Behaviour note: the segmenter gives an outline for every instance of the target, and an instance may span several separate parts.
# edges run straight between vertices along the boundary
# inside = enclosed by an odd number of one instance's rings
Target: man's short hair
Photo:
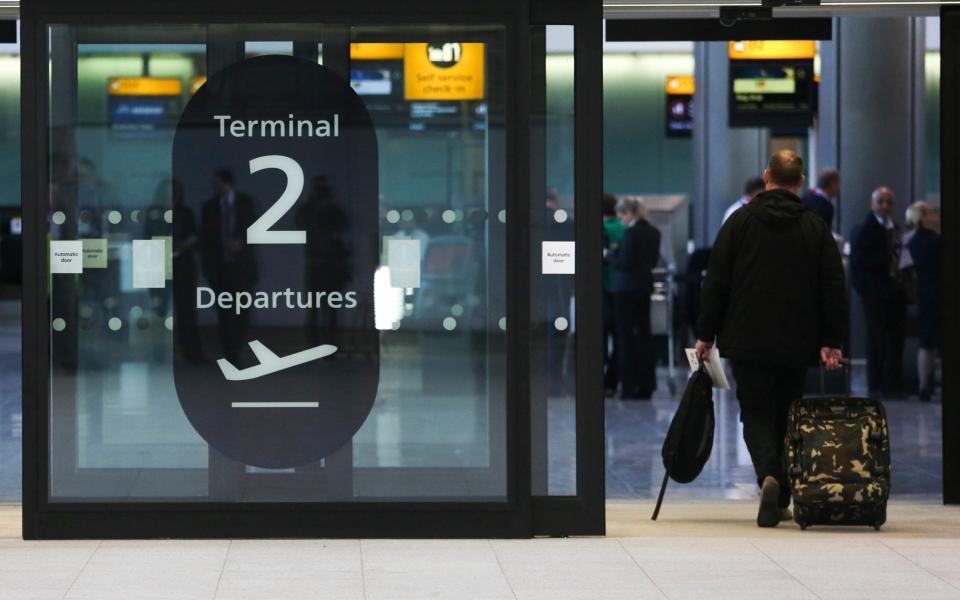
[[[819,172],[816,184],[817,188],[824,190],[839,182],[840,180],[840,172],[835,169],[824,169]]]
[[[750,196],[765,190],[765,184],[762,178],[758,177],[754,177],[747,180],[744,186],[744,196]]]
[[[895,201],[895,195],[891,188],[884,186],[880,186],[874,190],[871,194],[871,203],[873,204],[877,203],[881,199],[887,197],[894,201]]]
[[[777,186],[793,188],[799,186],[802,182],[804,171],[804,164],[802,159],[797,153],[790,150],[782,150],[773,154],[768,161],[767,169],[772,183]]]
[[[213,174],[215,178],[216,178],[223,183],[229,185],[235,185],[235,180],[232,171],[228,168],[223,167],[215,170]]]

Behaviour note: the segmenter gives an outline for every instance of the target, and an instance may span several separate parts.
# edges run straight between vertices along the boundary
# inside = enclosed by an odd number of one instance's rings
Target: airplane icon
[[[258,340],[249,341],[249,346],[259,361],[259,365],[240,370],[227,360],[222,358],[216,361],[226,379],[230,381],[238,381],[254,379],[331,355],[337,351],[337,347],[330,345],[321,345],[283,357],[279,357]]]

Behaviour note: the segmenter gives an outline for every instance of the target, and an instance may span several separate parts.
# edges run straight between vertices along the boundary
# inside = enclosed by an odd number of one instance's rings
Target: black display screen
[[[667,137],[691,137],[693,128],[692,101],[692,95],[684,94],[668,94],[666,104],[666,133]]]
[[[743,60],[735,59],[730,61],[730,73],[729,82],[730,98],[729,126],[734,127],[758,127],[789,128],[806,127],[812,124],[816,108],[813,60]]]

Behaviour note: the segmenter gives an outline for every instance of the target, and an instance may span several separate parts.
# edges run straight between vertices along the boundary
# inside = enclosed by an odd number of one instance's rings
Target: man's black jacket
[[[851,249],[850,258],[851,283],[856,291],[863,297],[891,298],[896,292],[895,279],[890,275],[894,254],[887,228],[878,221],[876,217],[871,211],[862,222],[853,228],[850,238]]]
[[[698,338],[707,341],[717,340],[721,355],[730,359],[776,365],[803,367],[817,365],[820,347],[841,348],[846,332],[847,304],[842,263],[837,245],[826,223],[803,205],[798,197],[789,191],[777,189],[761,193],[746,207],[734,213],[721,229],[715,241],[701,295],[701,310],[697,324]]]
[[[205,276],[214,290],[228,289],[232,286],[240,286],[236,289],[247,289],[255,285],[258,280],[258,272],[256,259],[253,249],[246,241],[247,230],[257,218],[255,203],[253,198],[245,193],[235,192],[233,209],[235,214],[232,236],[239,241],[242,247],[230,263],[231,268],[227,269],[228,259],[225,255],[221,227],[221,200],[219,196],[213,196],[204,202],[202,209],[199,245],[201,254],[201,264]]]

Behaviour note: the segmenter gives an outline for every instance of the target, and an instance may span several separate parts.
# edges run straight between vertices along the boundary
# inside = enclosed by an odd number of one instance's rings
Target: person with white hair
[[[914,230],[907,244],[911,255],[916,276],[916,297],[919,346],[917,361],[919,381],[919,397],[921,401],[931,401],[934,391],[934,366],[941,343],[942,284],[941,279],[942,253],[942,242],[939,230],[940,219],[938,211],[925,202],[915,202],[906,211],[906,225]]]
[[[906,331],[906,293],[900,278],[900,261],[902,246],[902,232],[892,218],[896,197],[890,188],[881,185],[871,194],[871,210],[863,222],[856,226],[851,233],[850,271],[853,286],[860,296],[863,304],[867,334],[868,387],[871,395],[892,398],[902,396],[902,363]]]

